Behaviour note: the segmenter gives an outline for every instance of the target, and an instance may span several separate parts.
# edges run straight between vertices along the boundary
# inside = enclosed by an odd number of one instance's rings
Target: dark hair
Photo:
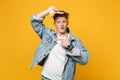
[[[63,12],[63,14],[56,13],[53,17],[54,21],[57,17],[64,17],[68,19],[69,15],[70,14],[64,11],[60,11],[58,12]]]

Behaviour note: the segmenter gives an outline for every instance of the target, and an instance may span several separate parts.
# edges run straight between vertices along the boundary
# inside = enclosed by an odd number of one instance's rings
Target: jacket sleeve
[[[43,23],[44,18],[38,18],[37,15],[33,15],[31,18],[31,23],[34,30],[41,39],[42,39],[43,34],[46,30],[45,25]]]
[[[73,52],[74,53],[68,52],[67,56],[68,55],[71,56],[72,59],[82,65],[88,64],[87,63],[88,61],[90,56],[89,53],[84,47],[81,41],[78,39],[76,43],[75,48]]]

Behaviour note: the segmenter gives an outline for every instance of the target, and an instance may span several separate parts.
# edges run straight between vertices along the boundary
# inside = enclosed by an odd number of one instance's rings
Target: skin
[[[66,37],[66,39],[56,39],[59,40],[63,43],[61,44],[65,49],[70,43],[68,37],[67,28],[68,24],[68,20],[64,17],[57,17],[54,22],[54,24],[56,27],[57,31],[57,35],[59,35],[61,37]]]
[[[55,28],[56,26],[57,34],[58,35],[61,37],[66,37],[66,39],[56,39],[61,41],[61,45],[63,48],[67,48],[68,45],[70,45],[70,40],[69,42],[67,30],[68,22],[67,18],[63,17],[57,17],[54,22]],[[42,18],[48,15],[49,14],[51,18],[54,14],[59,13],[57,14],[62,14],[65,12],[59,12],[57,8],[54,6],[50,6],[48,9],[42,12],[37,15],[39,18]],[[75,47],[71,50],[71,53],[74,51]]]

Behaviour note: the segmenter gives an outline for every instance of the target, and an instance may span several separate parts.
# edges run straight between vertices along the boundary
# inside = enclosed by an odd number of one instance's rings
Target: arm
[[[49,14],[50,14],[50,18],[51,17],[55,14],[58,13],[59,14],[63,14],[63,12],[59,12],[55,6],[50,6],[48,9],[38,14],[38,18],[42,18]]]
[[[90,56],[89,53],[84,47],[81,41],[79,40],[77,40],[76,44],[71,51],[72,52],[68,52],[68,55],[72,57],[72,59],[83,65],[87,64],[88,61]]]
[[[67,49],[67,55],[69,56],[75,61],[83,65],[87,64],[88,61],[90,56],[89,57],[89,52],[85,49],[82,43],[79,39],[76,39],[76,41],[74,45],[71,43],[70,43],[69,39],[61,39],[61,43],[62,41],[61,46],[66,49]]]
[[[45,17],[45,15],[46,17],[49,13],[51,17],[53,14],[60,13],[60,11],[59,13],[55,6],[52,6],[42,12],[36,15],[33,15],[31,19],[31,23],[33,28],[40,38],[42,39],[43,33],[45,33],[47,29],[46,30],[44,23],[43,25],[43,20]]]

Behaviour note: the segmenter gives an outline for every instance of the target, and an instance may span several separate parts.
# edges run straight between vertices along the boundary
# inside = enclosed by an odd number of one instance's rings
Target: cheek
[[[58,25],[56,24],[53,25],[57,28],[58,28]]]
[[[62,27],[60,25],[56,25],[56,28],[60,29],[58,28]]]
[[[67,26],[68,24],[69,23],[64,24]]]
[[[59,26],[55,26],[58,31],[60,28]]]

